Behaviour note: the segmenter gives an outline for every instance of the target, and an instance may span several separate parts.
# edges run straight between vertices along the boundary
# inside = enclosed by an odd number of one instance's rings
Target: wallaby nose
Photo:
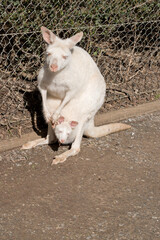
[[[50,66],[50,70],[53,72],[55,72],[59,69],[58,68],[57,64],[53,64]]]

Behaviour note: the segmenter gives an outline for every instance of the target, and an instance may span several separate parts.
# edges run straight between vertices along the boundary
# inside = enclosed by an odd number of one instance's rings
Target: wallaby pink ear
[[[43,26],[41,28],[42,35],[44,40],[49,44],[55,43],[54,42],[56,38],[56,35],[51,32],[50,30]]]
[[[83,32],[80,32],[76,34],[70,38],[68,39],[70,40],[69,43],[69,48],[73,48],[78,42],[80,42],[83,36]]]
[[[63,121],[64,123],[64,117],[62,116],[60,116],[58,120],[58,122],[60,125]]]
[[[70,124],[71,127],[74,128],[78,125],[78,122],[76,121],[71,121]]]

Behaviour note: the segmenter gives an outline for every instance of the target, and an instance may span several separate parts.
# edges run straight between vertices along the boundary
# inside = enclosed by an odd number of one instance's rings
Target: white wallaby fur
[[[60,162],[64,162],[69,156],[73,156],[77,154],[80,150],[80,146],[83,134],[88,137],[97,138],[116,132],[123,130],[129,129],[130,127],[129,125],[121,123],[114,123],[96,127],[94,124],[94,116],[101,106],[103,102],[103,95],[99,94],[101,91],[97,91],[93,84],[89,89],[86,89],[82,94],[77,96],[68,103],[62,110],[62,114],[63,118],[61,116],[55,125],[55,130],[54,132],[56,137],[60,143],[67,144],[72,143],[71,149],[65,152],[58,156],[57,155],[53,161],[53,164],[56,164]],[[47,104],[51,110],[55,102],[53,99],[48,99]],[[91,94],[94,92],[96,94]]]
[[[129,129],[130,127],[129,125],[121,123],[113,123],[101,126],[94,126],[94,125],[93,121],[90,121],[87,125],[86,123],[86,127],[84,130],[84,135],[91,138],[97,138],[108,135],[109,134],[124,130]],[[75,140],[77,133],[77,128],[76,126],[72,127],[71,124],[72,121],[69,122],[69,121],[64,120],[64,122],[58,123],[56,124],[55,129],[55,135],[57,139],[60,143],[66,144],[70,144],[71,143]],[[78,126],[78,121],[77,124]]]
[[[98,127],[94,127],[94,117],[96,113],[103,104],[105,95],[106,88],[104,79],[99,70],[96,64],[88,53],[80,47],[75,46],[81,39],[83,34],[79,33],[68,39],[63,40],[55,36],[51,31],[44,27],[41,28],[44,40],[48,43],[46,61],[38,76],[38,86],[42,96],[43,110],[44,116],[48,124],[48,137],[29,142],[21,147],[24,149],[30,148],[39,145],[52,143],[58,139],[60,142],[67,143],[72,143],[71,149],[54,158],[53,164],[56,164],[60,162],[64,162],[69,156],[74,156],[80,151],[80,147],[82,136],[85,135],[91,137],[100,137],[108,134],[114,132],[127,129],[131,126],[119,123],[106,125]],[[58,119],[58,125],[55,124],[55,129],[54,131],[50,122],[55,123],[61,114],[64,118],[60,123]],[[59,136],[60,130],[64,137]]]
[[[48,122],[51,120],[56,121],[63,107],[77,94],[83,91],[88,83],[88,79],[92,79],[92,75],[96,72],[99,72],[94,62],[91,58],[88,53],[81,48],[75,46],[81,39],[83,35],[82,31],[70,38],[63,40],[53,34],[51,31],[44,27],[41,27],[42,34],[44,39],[48,45],[46,51],[46,61],[44,65],[41,69],[38,76],[38,87],[40,91],[42,96],[43,110],[46,121]],[[48,94],[55,98],[62,100],[61,104],[59,106],[53,114],[53,116],[51,116],[47,108],[46,103]]]

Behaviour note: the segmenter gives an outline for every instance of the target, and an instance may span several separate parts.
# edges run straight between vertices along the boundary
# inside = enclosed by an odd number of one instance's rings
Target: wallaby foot
[[[48,138],[40,138],[42,139],[33,140],[35,141],[30,141],[28,142],[21,146],[23,147],[21,148],[22,150],[25,149],[30,149],[35,147],[39,145],[49,144],[49,142]]]
[[[35,141],[30,141],[24,144],[21,149],[30,149],[35,147],[39,145],[51,144],[57,141],[56,137],[55,136],[54,131],[53,131],[51,123],[48,123],[48,132],[46,138],[42,138],[34,140]]]
[[[59,155],[55,156],[53,160],[52,165],[60,163],[63,163],[68,157],[77,155],[79,153],[80,149],[75,149],[71,148],[71,149]]]

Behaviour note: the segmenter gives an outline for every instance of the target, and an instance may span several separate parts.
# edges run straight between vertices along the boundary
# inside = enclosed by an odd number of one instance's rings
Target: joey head
[[[56,124],[54,125],[54,129],[55,135],[59,143],[66,144],[72,143],[74,139],[74,135],[73,132],[78,124],[78,122],[76,121],[65,121],[64,117],[61,116],[58,120]]]

